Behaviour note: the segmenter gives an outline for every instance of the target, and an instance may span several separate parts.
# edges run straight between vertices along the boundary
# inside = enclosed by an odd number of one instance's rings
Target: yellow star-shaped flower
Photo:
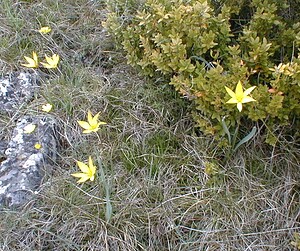
[[[102,125],[106,124],[106,122],[98,121],[98,120],[100,113],[98,113],[93,117],[90,111],[88,111],[87,122],[85,121],[77,121],[82,128],[86,130],[83,131],[83,133],[87,133],[96,132],[99,130],[99,126]]]
[[[33,56],[32,58],[25,56],[24,55],[25,60],[29,63],[25,64],[20,64],[23,66],[30,68],[37,68],[38,66],[38,57],[36,53],[37,52],[32,52],[32,56]]]
[[[237,103],[237,108],[241,113],[242,109],[242,104],[245,103],[251,102],[256,100],[249,96],[248,96],[253,90],[257,86],[253,86],[244,91],[242,86],[241,81],[239,81],[236,87],[235,93],[229,88],[225,86],[225,88],[227,92],[231,97],[232,98],[225,103],[233,104]]]
[[[45,57],[47,63],[41,62],[42,65],[46,68],[50,69],[57,68],[59,61],[60,57],[59,59],[59,55],[55,54],[53,54],[52,57],[48,57],[46,54]]]
[[[91,156],[89,156],[88,165],[85,164],[85,163],[78,161],[77,162],[78,167],[79,167],[82,172],[78,173],[70,174],[73,176],[77,178],[81,178],[76,182],[78,183],[82,183],[88,180],[93,181],[94,181],[96,171],[96,167],[93,163]]]
[[[39,32],[43,34],[47,34],[47,33],[51,32],[51,28],[47,26],[43,27],[41,27],[39,31]]]

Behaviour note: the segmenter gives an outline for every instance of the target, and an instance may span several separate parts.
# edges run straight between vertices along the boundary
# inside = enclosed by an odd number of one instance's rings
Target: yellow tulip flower
[[[78,183],[82,183],[88,180],[93,181],[94,181],[96,171],[96,167],[93,163],[91,156],[89,156],[88,165],[82,162],[78,161],[77,162],[78,167],[79,167],[82,172],[78,173],[70,174],[73,176],[77,178],[81,178],[76,182]]]
[[[96,132],[99,130],[99,126],[102,125],[106,124],[106,122],[98,121],[98,118],[100,113],[98,113],[93,117],[90,111],[88,111],[87,122],[85,121],[77,121],[82,128],[86,130],[83,131],[83,133],[87,133]]]
[[[38,57],[36,53],[37,52],[32,52],[33,57],[32,58],[25,56],[24,55],[25,60],[29,63],[25,64],[20,64],[23,66],[30,68],[37,68],[38,66]]]
[[[237,108],[241,113],[242,109],[242,104],[245,103],[251,102],[256,100],[249,96],[248,96],[253,90],[257,86],[253,86],[244,91],[242,86],[241,81],[239,81],[236,87],[235,93],[229,88],[225,86],[225,88],[227,92],[231,97],[231,99],[225,103],[235,104],[235,103],[237,104]]]
[[[39,31],[39,32],[43,34],[47,34],[47,33],[51,32],[51,28],[47,26],[43,27],[41,27]]]
[[[59,55],[55,54],[53,54],[52,57],[48,57],[46,54],[45,57],[47,63],[41,62],[41,63],[44,67],[49,69],[56,68],[57,68],[59,61],[60,57],[59,59]]]

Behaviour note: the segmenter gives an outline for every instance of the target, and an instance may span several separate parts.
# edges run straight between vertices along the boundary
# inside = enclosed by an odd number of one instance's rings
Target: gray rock
[[[25,72],[16,72],[7,75],[0,79],[0,111],[12,112],[19,108],[25,103],[32,99],[34,95],[39,87],[39,84],[37,78],[37,74],[33,73]]]
[[[4,154],[6,149],[7,149],[7,142],[5,141],[0,141],[0,158],[2,158],[6,155]]]
[[[46,116],[39,116],[33,117],[27,116],[19,120],[15,129],[14,129],[12,138],[8,144],[4,154],[6,159],[0,164],[0,207],[8,207],[13,208],[21,206],[30,200],[40,185],[47,167],[53,161],[55,161],[57,149],[56,121],[48,115]],[[37,126],[34,131],[30,133],[25,133],[25,127],[30,124],[33,124]],[[42,147],[39,149],[34,148],[36,143],[39,143]]]

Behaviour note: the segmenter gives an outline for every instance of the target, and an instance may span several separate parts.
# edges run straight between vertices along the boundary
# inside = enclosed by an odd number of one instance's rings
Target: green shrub
[[[147,0],[144,5],[138,5],[138,8],[133,8],[134,4],[129,9],[134,10],[126,20],[111,8],[105,25],[123,46],[129,63],[140,68],[144,74],[154,77],[164,75],[179,93],[191,100],[195,104],[194,117],[196,122],[203,132],[212,134],[221,135],[223,131],[221,121],[225,115],[228,126],[234,126],[241,121],[263,121],[271,133],[275,126],[288,124],[294,119],[300,117],[300,56],[299,52],[300,38],[300,19],[297,11],[291,12],[287,1],[267,0],[257,0],[213,1],[209,2],[196,0]],[[257,86],[251,95],[256,101],[244,105],[241,113],[231,104],[226,103],[230,98],[224,87],[226,86],[234,90],[240,80],[245,90],[251,86]],[[294,8],[298,8],[297,0],[292,3]],[[269,136],[268,143],[274,143]]]

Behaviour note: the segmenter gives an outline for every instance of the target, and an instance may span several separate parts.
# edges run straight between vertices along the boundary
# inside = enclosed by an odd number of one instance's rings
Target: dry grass
[[[293,232],[299,232],[299,179],[299,145],[295,139],[288,141],[283,137],[275,148],[268,147],[258,138],[240,150],[226,164],[222,160],[223,152],[217,147],[218,143],[212,138],[202,136],[193,128],[187,102],[179,97],[170,87],[162,83],[156,84],[139,76],[136,72],[125,64],[122,55],[116,51],[100,24],[103,17],[103,5],[102,1],[68,0],[17,1],[3,0],[0,10],[1,22],[0,50],[1,54],[0,66],[3,73],[19,69],[24,55],[30,54],[32,50],[58,53],[62,58],[59,71],[43,72],[38,70],[42,81],[41,94],[25,108],[14,115],[16,119],[26,112],[35,114],[39,106],[46,101],[54,104],[53,116],[59,121],[61,138],[60,157],[53,166],[35,198],[20,210],[1,210],[0,251],[25,250],[123,250],[184,250],[188,251],[197,250],[270,250],[275,251],[292,250]],[[86,160],[91,154],[99,167],[96,181],[78,185],[70,174],[77,170],[75,160]],[[93,113],[101,111],[101,119],[109,123],[96,134],[82,135],[76,121],[84,119],[89,108]],[[53,29],[52,35],[42,37],[36,31],[40,25],[50,25]],[[204,170],[207,163],[214,164],[217,168],[215,175],[207,175]],[[15,120],[10,122],[8,117],[2,114],[1,119],[7,132],[13,125]],[[110,204],[113,211],[109,214]]]

